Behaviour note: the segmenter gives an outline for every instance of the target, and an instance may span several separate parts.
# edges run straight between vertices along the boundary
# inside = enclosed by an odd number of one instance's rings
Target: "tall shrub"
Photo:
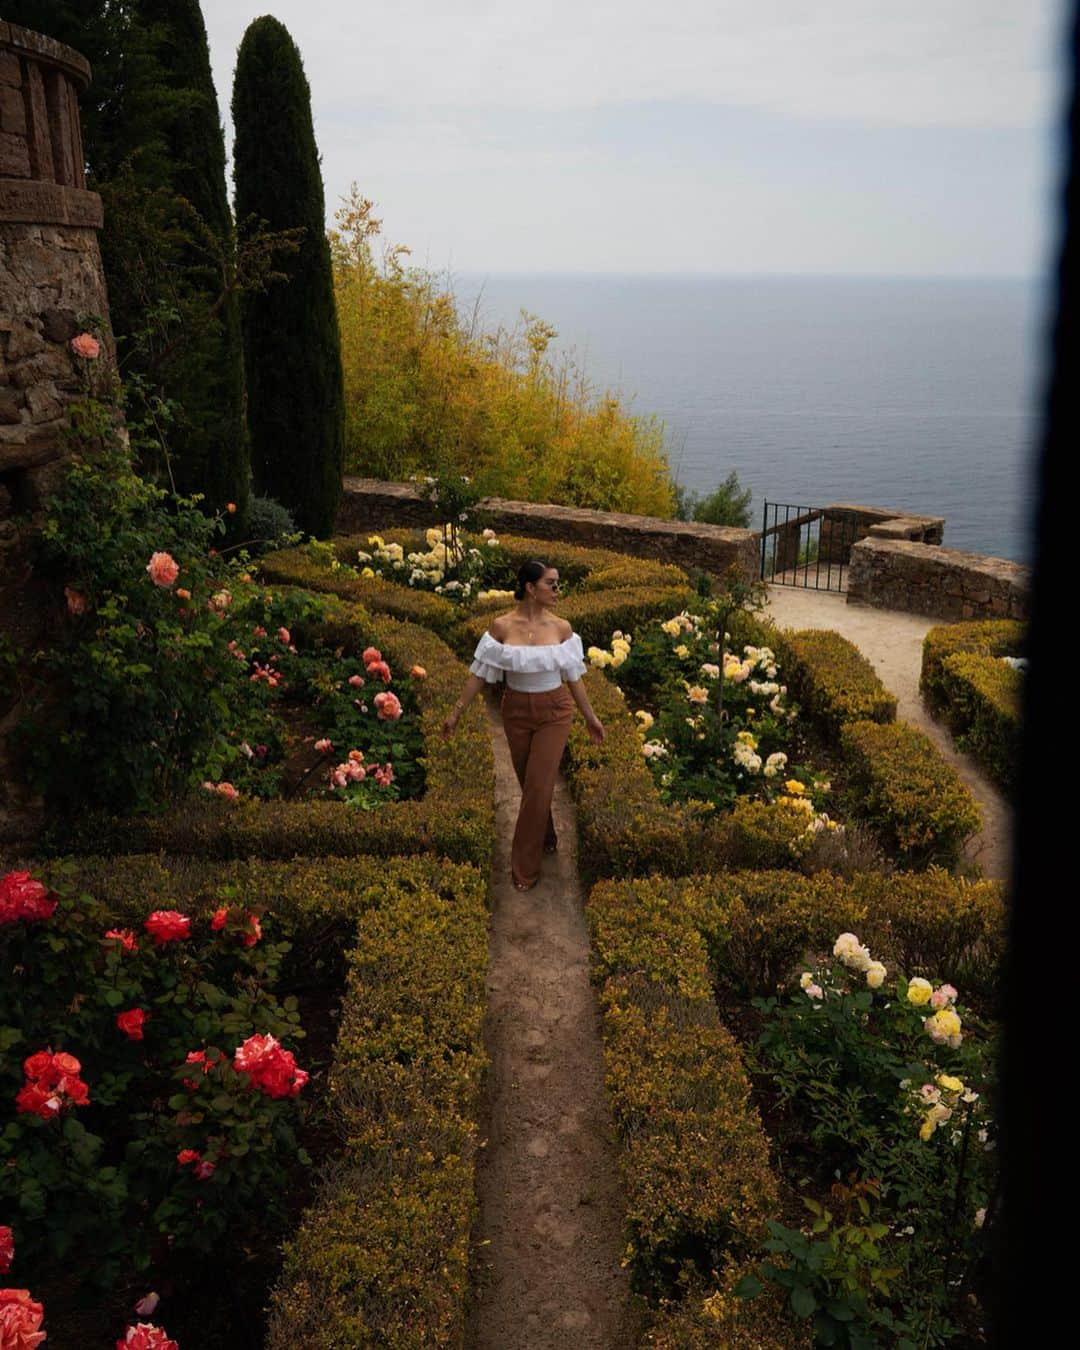
[[[165,151],[164,159],[127,161],[118,174],[122,182],[111,203],[127,234],[105,253],[119,331],[133,336],[156,318],[158,338],[130,348],[134,372],[144,376],[154,391],[176,407],[165,439],[172,479],[180,492],[205,494],[210,509],[235,502],[244,516],[249,480],[240,325],[235,273],[235,239],[226,186],[224,139],[212,77],[205,24],[198,0],[137,0],[132,10],[143,40],[150,44],[160,95],[151,122]],[[147,272],[134,267],[132,254],[146,256],[130,246],[144,233],[151,235],[153,264]],[[146,89],[132,88],[129,99],[146,101]],[[167,312],[179,317],[179,326],[162,318]]]
[[[285,26],[268,15],[251,23],[239,48],[232,103],[235,130],[234,169],[238,221],[263,220],[273,230],[304,228],[300,249],[285,268],[290,284],[243,296],[242,312],[253,472],[258,490],[288,505],[300,527],[320,537],[331,533],[341,495],[344,448],[344,406],[340,344],[325,223],[324,193],[311,116],[310,91],[299,52]]]

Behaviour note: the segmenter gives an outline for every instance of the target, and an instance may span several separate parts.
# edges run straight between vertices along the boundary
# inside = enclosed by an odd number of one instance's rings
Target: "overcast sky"
[[[388,240],[410,246],[415,261],[456,272],[761,273],[1024,276],[1045,271],[1053,248],[1064,80],[1060,64],[1068,0],[576,0],[394,0],[386,5],[330,0],[202,0],[226,135],[236,50],[248,22],[270,11],[288,28],[301,51],[310,85],[330,217],[352,180],[375,202]]]

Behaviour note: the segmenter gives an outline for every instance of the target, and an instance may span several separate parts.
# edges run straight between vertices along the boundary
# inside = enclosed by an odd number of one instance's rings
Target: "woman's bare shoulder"
[[[498,641],[505,641],[512,628],[513,613],[506,613],[492,618],[488,626],[488,630],[492,637]]]
[[[556,616],[559,631],[560,641],[565,641],[573,635],[573,628],[571,623],[565,619]]]

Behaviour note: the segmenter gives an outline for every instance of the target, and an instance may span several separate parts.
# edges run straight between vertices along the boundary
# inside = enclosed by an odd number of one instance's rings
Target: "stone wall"
[[[760,570],[759,537],[755,531],[611,512],[487,498],[478,507],[496,531],[619,551],[673,563],[691,572],[697,568],[719,576],[735,565],[749,581],[757,578]],[[440,523],[440,513],[410,485],[346,476],[343,501],[337,520],[337,531],[351,534],[374,528],[424,526]]]
[[[33,573],[33,549],[44,502],[58,481],[62,466],[67,406],[87,391],[91,374],[98,386],[110,382],[115,363],[108,321],[108,303],[96,232],[102,222],[101,198],[86,189],[77,97],[89,82],[90,66],[78,53],[49,38],[0,20],[0,631],[24,652],[40,645],[56,617],[58,600]],[[16,715],[12,692],[0,689],[0,835],[6,831],[14,798],[3,750],[4,736]],[[73,352],[70,343],[83,327],[92,327],[104,345],[93,363]]]
[[[1027,619],[1031,579],[1031,568],[1005,560],[901,539],[867,538],[852,548],[847,599],[885,609],[898,610],[953,621],[972,619],[1004,618]]]

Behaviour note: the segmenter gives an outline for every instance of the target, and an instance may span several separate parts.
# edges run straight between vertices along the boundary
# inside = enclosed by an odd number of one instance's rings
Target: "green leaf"
[[[805,1320],[813,1314],[817,1307],[817,1301],[812,1291],[807,1286],[797,1283],[791,1292],[790,1299],[792,1309],[798,1317]]]
[[[756,1298],[763,1292],[764,1286],[759,1278],[751,1272],[746,1275],[738,1282],[733,1291],[734,1295],[742,1299],[749,1300]],[[301,1162],[309,1161],[301,1150]]]
[[[107,989],[104,994],[104,1001],[110,1007],[115,1008],[121,1006],[125,1001],[124,995],[120,990],[114,989]]]

